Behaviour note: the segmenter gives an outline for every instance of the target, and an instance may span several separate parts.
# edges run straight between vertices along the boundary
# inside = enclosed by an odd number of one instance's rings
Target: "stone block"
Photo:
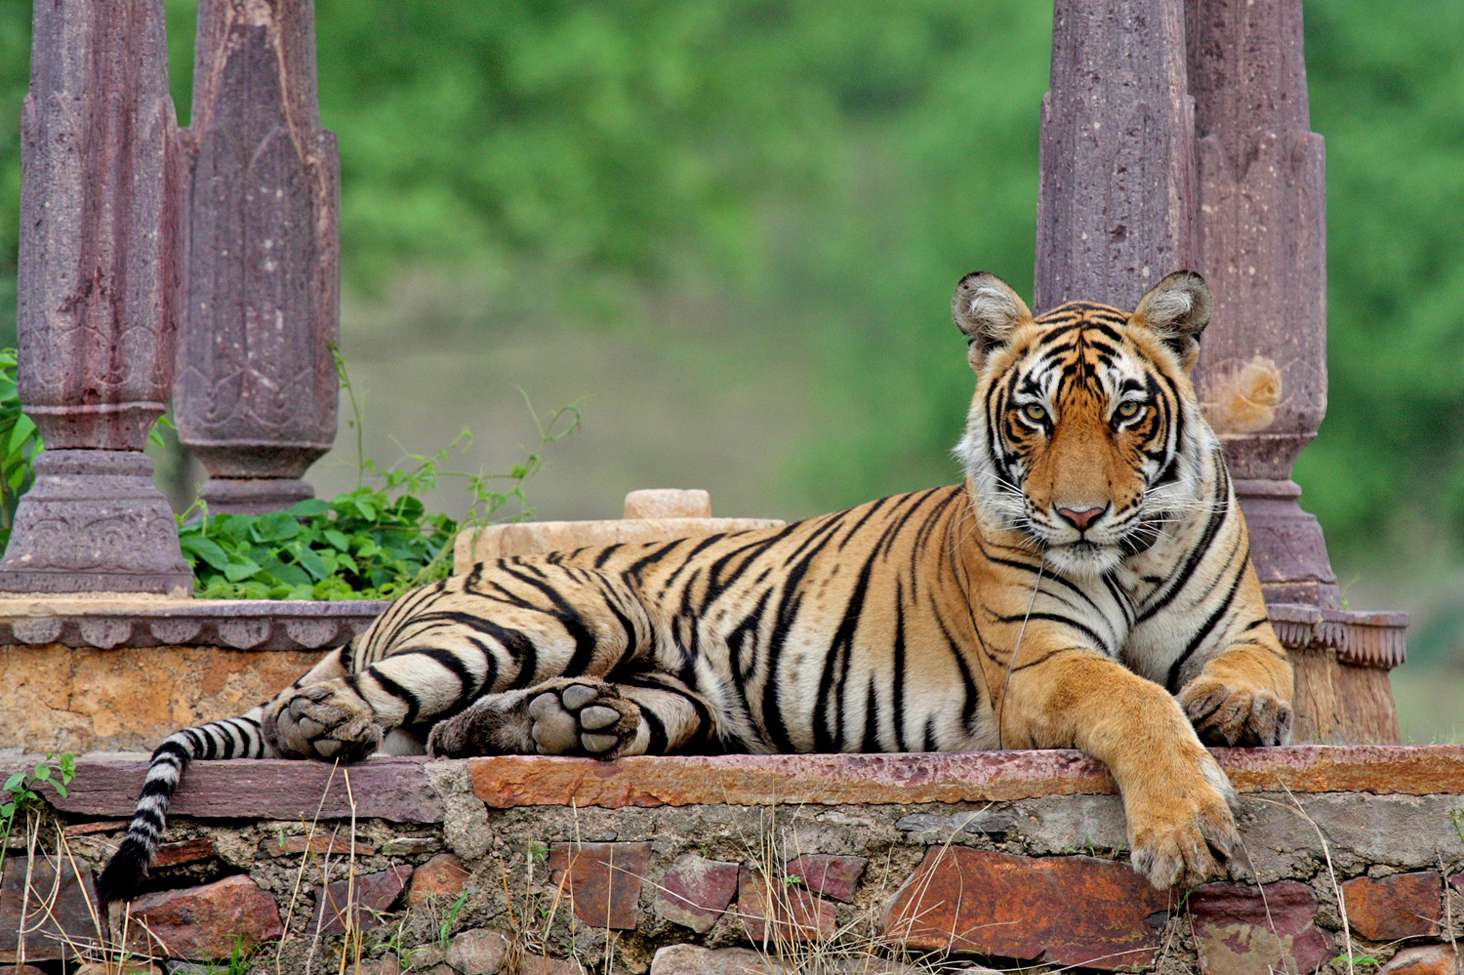
[[[462,931],[453,937],[446,956],[448,964],[464,975],[495,975],[502,967],[508,952],[509,944],[507,939],[502,933],[480,928]]]
[[[949,841],[959,841],[960,836],[1005,835],[1016,829],[1017,819],[1013,813],[1005,811],[995,811],[988,808],[949,815],[918,813],[903,816],[896,822],[896,828],[908,834],[912,841],[926,843],[943,843]]]
[[[712,518],[712,507],[709,492],[701,489],[637,489],[626,494],[623,507],[623,519]]]
[[[1398,952],[1382,970],[1381,975],[1458,975],[1460,970],[1458,949],[1450,944],[1432,944],[1407,948]]]
[[[282,934],[281,919],[274,899],[246,875],[235,875],[207,885],[143,895],[132,902],[131,945],[137,950],[168,957],[201,960],[228,958],[238,940],[250,945],[277,938]]]
[[[1154,890],[1125,864],[1084,857],[1034,858],[955,847],[928,850],[924,860],[891,901],[883,920],[883,934],[918,949],[968,951],[1013,958],[1109,969],[1149,964],[1153,958],[1173,900],[1168,893]]]
[[[864,857],[821,854],[805,854],[788,863],[785,869],[787,875],[799,878],[807,888],[815,893],[848,903],[853,901],[860,879],[867,865],[867,861]]]
[[[450,902],[462,892],[472,875],[463,865],[457,856],[450,853],[441,853],[416,868],[405,900],[409,906],[418,906],[433,897]]]
[[[1314,926],[1318,902],[1309,887],[1294,881],[1282,881],[1259,888],[1253,885],[1213,883],[1196,888],[1187,901],[1203,975],[1267,975],[1271,972],[1311,973],[1334,956],[1333,937]]]
[[[739,869],[736,863],[710,860],[694,854],[688,854],[676,862],[662,877],[659,891],[653,903],[653,910],[661,917],[700,933],[708,931],[725,911],[737,892]]]
[[[440,839],[430,836],[407,836],[389,838],[381,844],[380,851],[383,855],[390,857],[404,857],[436,852],[442,849],[443,844]]]
[[[551,850],[548,863],[552,880],[563,886],[575,916],[591,926],[619,930],[635,929],[638,918],[638,899],[650,856],[650,843],[605,843],[559,844]]]
[[[350,888],[352,880],[344,879],[330,883],[324,889],[317,887],[315,891],[315,902],[317,906],[312,919],[311,932],[318,926],[321,934],[327,936],[341,933],[349,927],[355,930],[365,930],[378,926],[381,915],[389,911],[412,877],[413,868],[409,866],[394,866],[387,870],[356,877],[354,895]]]
[[[1442,879],[1438,871],[1418,871],[1379,878],[1359,877],[1346,881],[1341,887],[1349,924],[1356,935],[1372,941],[1390,941],[1410,937],[1440,934],[1439,920],[1442,916]]]
[[[20,930],[25,929],[25,958],[29,961],[43,961],[75,956],[76,952],[65,945],[68,938],[80,944],[95,943],[99,938],[98,926],[87,903],[97,904],[93,879],[85,864],[77,863],[81,868],[80,879],[67,861],[62,865],[59,877],[53,864],[38,856],[30,865],[30,894],[24,897],[28,863],[24,851],[12,850],[6,855],[0,885],[0,962],[14,962],[18,957]]]
[[[815,896],[801,886],[791,883],[778,883],[782,878],[775,878],[776,887],[771,887],[762,875],[744,867],[739,874],[737,915],[748,938],[756,943],[776,944],[781,942],[812,941],[831,938],[836,930],[835,904]]]
[[[152,869],[157,869],[194,863],[209,859],[215,856],[217,852],[214,840],[206,836],[160,844],[152,861]]]
[[[725,948],[713,949],[691,944],[679,944],[659,948],[652,959],[649,975],[782,975],[783,968],[771,962],[763,955],[753,950],[741,948]]]
[[[260,850],[267,855],[274,857],[306,853],[347,857],[353,853],[351,838],[317,831],[314,835],[274,836],[261,841]],[[354,855],[359,856],[370,856],[377,852],[376,846],[358,839],[354,846]]]

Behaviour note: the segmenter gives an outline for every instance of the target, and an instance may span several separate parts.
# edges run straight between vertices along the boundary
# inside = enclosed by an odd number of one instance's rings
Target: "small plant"
[[[34,423],[23,412],[18,396],[16,351],[11,348],[0,349],[0,552],[7,546],[19,498],[33,483],[33,465],[35,457],[42,449],[41,438]]]
[[[1342,953],[1335,956],[1330,960],[1334,964],[1342,963],[1352,967],[1364,967],[1368,966],[1375,967],[1381,965],[1381,960],[1369,954],[1357,955]]]
[[[7,778],[0,788],[0,869],[3,869],[7,846],[16,817],[45,802],[44,797],[37,791],[43,784],[48,785],[63,799],[68,795],[68,788],[75,775],[75,756],[70,753],[53,753],[29,770],[17,771]]]
[[[439,926],[439,945],[442,950],[446,951],[452,931],[456,925],[457,919],[468,897],[468,891],[464,890],[457,897],[449,908]]]
[[[1459,837],[1461,843],[1464,843],[1464,806],[1450,810],[1449,817]]]

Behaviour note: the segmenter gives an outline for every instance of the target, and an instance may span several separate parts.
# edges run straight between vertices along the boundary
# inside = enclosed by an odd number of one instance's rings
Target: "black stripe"
[[[1166,685],[1172,692],[1178,689],[1177,684],[1182,667],[1208,637],[1221,617],[1229,610],[1244,575],[1244,566],[1249,557],[1248,549],[1236,571],[1228,591],[1223,601],[1211,614],[1191,639],[1182,655],[1174,661],[1170,668]]]
[[[415,724],[421,708],[421,702],[414,692],[388,677],[377,669],[372,669],[365,672],[377,683],[384,692],[396,698],[404,703],[406,707],[406,712],[401,722],[402,726],[409,726]]]

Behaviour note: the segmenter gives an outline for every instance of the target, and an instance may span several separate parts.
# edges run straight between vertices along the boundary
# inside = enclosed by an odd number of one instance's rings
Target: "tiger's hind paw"
[[[621,757],[635,744],[641,720],[638,706],[621,696],[612,684],[595,678],[559,678],[522,691],[488,695],[460,714],[434,726],[428,740],[428,754],[450,758],[490,754],[574,755],[604,758]]]
[[[266,741],[285,757],[348,762],[360,761],[379,749],[383,737],[370,706],[341,679],[302,686],[281,700],[267,712],[263,724]]]

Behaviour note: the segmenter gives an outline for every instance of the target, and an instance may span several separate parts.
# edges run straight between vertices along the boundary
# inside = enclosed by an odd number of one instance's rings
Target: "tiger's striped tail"
[[[239,717],[220,720],[178,731],[168,737],[152,754],[140,797],[125,837],[97,881],[98,898],[104,903],[132,898],[144,879],[163,834],[168,806],[187,766],[194,759],[265,758],[277,754],[266,742],[261,727],[264,704]]]

